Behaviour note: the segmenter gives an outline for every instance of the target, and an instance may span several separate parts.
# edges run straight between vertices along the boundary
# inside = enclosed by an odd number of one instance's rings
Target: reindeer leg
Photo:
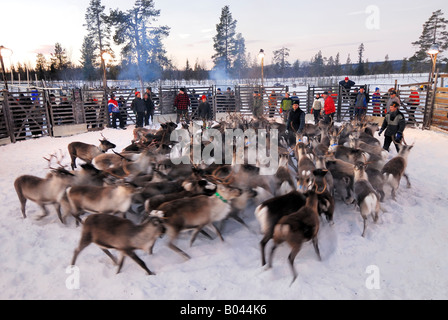
[[[102,250],[107,256],[111,258],[111,260],[115,263],[113,264],[118,265],[118,262],[115,257],[111,254],[109,250],[102,248]]]
[[[171,249],[179,253],[187,259],[191,259],[191,257],[179,248],[176,246],[171,242],[167,245],[171,248]]]
[[[90,233],[83,233],[78,247],[79,248],[75,249],[71,264],[71,265],[75,265],[77,257],[81,251],[89,245],[92,241]]]
[[[25,212],[26,206],[26,199],[23,200],[25,201],[21,201],[21,209],[23,217],[24,218],[26,218],[27,217]]]
[[[190,247],[192,247],[192,245],[196,238],[198,234],[202,229],[204,226],[205,225],[201,225],[197,227],[194,231],[192,237],[190,241]]]
[[[57,212],[57,215],[59,219],[61,222],[61,223],[65,224],[62,217],[61,209],[61,205],[58,203],[54,204],[54,205]]]
[[[290,284],[290,287],[295,280],[296,280],[297,276],[297,272],[294,267],[294,260],[296,256],[300,250],[301,246],[301,244],[293,247],[288,257],[289,263],[293,274],[293,278]]]
[[[149,270],[144,262],[136,255],[134,251],[130,250],[126,250],[125,253],[147,272],[149,276],[150,275],[155,275],[154,273]]]
[[[43,211],[43,215],[41,215],[41,216],[36,219],[39,220],[40,220],[48,215],[49,213],[47,209],[44,204],[41,204],[40,207],[41,207]]]
[[[411,188],[411,184],[408,176],[405,172],[403,175],[406,179],[407,181],[407,188]]]
[[[122,256],[118,264],[118,268],[116,274],[118,274],[121,270],[124,263],[125,257],[126,257],[124,253],[125,252],[122,252]]]
[[[364,224],[363,230],[362,237],[365,237],[365,234],[367,226],[367,217],[363,217],[363,223],[364,221],[363,225]]]
[[[316,235],[312,240],[313,245],[316,253],[320,261],[322,261],[321,254],[320,256],[320,251],[318,245],[318,239]]]
[[[271,252],[269,258],[268,264],[268,268],[272,268],[272,264],[274,252],[277,247],[277,243],[276,245],[275,242],[271,249]]]
[[[217,227],[212,223],[209,224],[213,227],[213,228],[219,237],[220,237],[221,241],[225,241],[224,240],[222,236],[221,233]]]
[[[272,234],[268,234],[263,237],[263,238],[260,242],[261,252],[262,262],[262,266],[266,265],[265,251],[265,247],[268,241],[272,238]]]

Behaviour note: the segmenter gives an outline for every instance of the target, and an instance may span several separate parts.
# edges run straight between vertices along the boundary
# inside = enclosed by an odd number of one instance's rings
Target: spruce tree
[[[273,51],[274,58],[273,59],[273,63],[274,63],[277,70],[278,74],[280,77],[284,77],[286,75],[286,71],[291,67],[291,65],[287,60],[289,56],[290,49],[285,47],[280,48],[280,49]]]
[[[238,33],[236,37],[236,52],[235,59],[233,63],[233,69],[232,67],[233,72],[232,72],[234,76],[238,77],[236,78],[241,78],[245,71],[248,67],[248,63],[247,59],[246,52],[245,40],[241,33]]]
[[[365,44],[361,43],[358,49],[358,65],[356,69],[356,75],[360,76],[365,74],[364,66],[363,55],[365,50],[364,45]]]
[[[415,62],[425,62],[431,60],[427,52],[434,42],[439,45],[440,54],[441,53],[448,48],[448,32],[446,29],[448,22],[443,16],[442,10],[438,10],[433,12],[431,16],[423,25],[423,30],[420,36],[419,40],[412,43],[413,46],[417,47],[417,50],[414,54],[408,61]]]
[[[92,43],[88,45],[93,45],[94,51],[97,60],[100,61],[102,52],[107,50],[111,55],[113,54],[112,50],[110,46],[111,30],[110,22],[108,16],[104,13],[105,7],[101,5],[101,0],[91,0],[89,6],[86,11],[85,18],[86,22],[84,25],[87,29],[89,38]]]
[[[96,61],[95,46],[94,41],[90,36],[85,36],[82,46],[81,53],[81,58],[80,62],[82,67],[82,73],[85,80],[91,81],[96,80],[98,76],[96,71],[98,67],[98,63]]]
[[[220,23],[216,25],[216,29],[217,33],[213,39],[214,43],[214,49],[216,53],[212,57],[216,69],[224,69],[227,75],[231,67],[236,54],[237,54],[237,42],[235,37],[236,33],[236,28],[237,20],[234,20],[230,11],[229,6],[222,7],[222,10],[220,19]]]
[[[171,64],[168,58],[166,58],[166,52],[163,47],[162,38],[169,36],[169,27],[165,26],[156,27],[151,24],[160,16],[160,10],[155,9],[153,0],[137,0],[132,8],[126,11],[122,11],[118,9],[112,10],[109,16],[109,20],[115,28],[114,39],[115,44],[122,46],[121,53],[126,59],[128,69],[136,66],[135,70],[143,88],[143,80],[151,81],[161,76],[164,67],[169,67]]]

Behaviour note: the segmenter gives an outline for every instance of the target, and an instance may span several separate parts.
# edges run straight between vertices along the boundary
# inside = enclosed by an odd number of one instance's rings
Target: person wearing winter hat
[[[121,115],[118,102],[115,98],[115,94],[112,93],[108,102],[108,105],[109,115],[112,116],[112,127],[116,129],[117,127],[117,123],[116,125],[117,120],[119,121],[119,125],[121,129],[126,129],[125,126],[123,119]]]
[[[174,101],[174,106],[176,107],[177,115],[176,123],[180,123],[179,122],[181,118],[185,119],[185,120],[187,124],[189,123],[188,114],[188,108],[189,108],[191,104],[190,99],[187,93],[185,88],[180,88],[179,92]]]
[[[380,90],[377,86],[375,89],[375,91],[372,96],[373,115],[374,116],[380,116],[381,114],[381,95]]]
[[[394,88],[390,88],[388,92],[389,97],[386,104],[385,113],[389,113],[390,111],[390,106],[391,106],[393,102],[397,102],[399,106],[400,104],[401,106],[401,102],[398,96],[397,97],[397,92]]]
[[[417,108],[420,104],[420,98],[418,90],[417,92],[417,87],[413,86],[409,89],[411,90],[407,103],[410,106],[409,111],[409,117],[408,121],[412,124],[416,124],[415,113],[415,112]]]
[[[323,92],[324,103],[324,107],[323,111],[324,119],[324,123],[329,124],[333,123],[333,118],[336,111],[334,99],[329,95],[328,91]]]
[[[204,95],[202,95],[200,105],[199,103],[198,110],[198,116],[202,119],[203,123],[203,128],[206,128],[207,126],[207,121],[211,119],[212,117],[212,112],[211,107],[208,101],[207,102],[207,97]]]
[[[136,128],[143,127],[145,114],[146,108],[144,101],[141,98],[141,94],[138,90],[135,94],[136,98],[132,101],[131,105],[131,109],[133,110],[136,115]]]
[[[302,134],[302,132],[305,127],[305,116],[306,116],[305,112],[301,110],[299,106],[300,102],[294,101],[291,109],[288,115],[286,126],[285,134],[288,136],[290,145],[295,145],[296,143],[295,138],[296,134]]]
[[[383,149],[389,152],[389,148],[392,141],[394,142],[397,152],[399,152],[399,148],[398,145],[401,141],[403,137],[403,132],[405,128],[406,124],[405,118],[403,114],[399,110],[400,104],[395,101],[393,101],[390,107],[390,112],[387,113],[380,129],[378,135],[381,136],[382,132],[385,131],[384,136],[384,142]]]
[[[319,122],[320,118],[321,110],[324,104],[322,103],[323,101],[321,98],[321,96],[318,92],[315,96],[315,101],[314,99],[313,105],[310,113],[314,115],[314,120],[316,126]]]

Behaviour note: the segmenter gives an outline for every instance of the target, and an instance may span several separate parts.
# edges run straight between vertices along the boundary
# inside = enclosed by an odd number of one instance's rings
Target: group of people
[[[388,151],[392,142],[394,142],[397,152],[399,151],[398,143],[399,145],[403,138],[403,132],[406,126],[406,122],[404,114],[399,110],[401,102],[395,90],[391,89],[388,93],[388,97],[384,111],[385,115],[379,133],[380,136],[384,131],[384,140],[383,149]],[[305,127],[305,112],[299,108],[300,103],[299,99],[293,100],[290,98],[287,92],[282,100],[280,107],[283,112],[283,118],[286,123],[286,134],[291,142],[296,133],[301,134]],[[314,121],[316,125],[322,120],[326,125],[332,123],[336,111],[334,98],[327,90],[321,94],[316,94],[311,111],[314,117]],[[363,120],[367,112],[367,106],[369,102],[369,98],[365,91],[364,87],[360,87],[354,101],[354,117],[358,120]],[[414,111],[419,103],[418,91],[412,90],[408,103]],[[345,99],[350,92],[349,87],[343,87],[343,99]],[[349,80],[347,76],[340,84],[344,83],[353,86],[355,82]],[[372,101],[374,108],[376,101],[376,96],[374,95]],[[410,111],[410,117],[414,114]],[[379,91],[378,87],[375,91]]]
[[[153,122],[155,107],[152,97],[151,88],[147,87],[144,94],[144,98],[141,97],[141,92],[137,91],[135,93],[135,99],[132,101],[131,106],[132,111],[136,114],[136,127],[150,126],[150,119],[152,124]]]

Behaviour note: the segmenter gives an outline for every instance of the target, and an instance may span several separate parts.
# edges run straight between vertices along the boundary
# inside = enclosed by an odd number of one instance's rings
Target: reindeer
[[[313,170],[316,169],[314,162],[310,159],[305,149],[305,144],[302,142],[298,142],[295,148],[295,152],[298,162],[297,183],[298,191],[305,193],[309,188],[313,187],[314,179],[313,174]]]
[[[74,266],[79,253],[92,242],[101,247],[103,252],[118,266],[117,273],[119,273],[123,265],[125,257],[128,256],[132,259],[150,275],[155,275],[147,267],[145,263],[137,256],[134,250],[139,249],[152,254],[153,247],[157,238],[164,234],[165,228],[159,218],[155,217],[148,217],[141,225],[135,225],[129,220],[119,217],[102,214],[89,215],[83,226],[81,238],[79,245],[75,250],[71,263]],[[121,252],[122,256],[118,263],[116,259],[107,249],[115,248]]]
[[[322,260],[320,254],[317,237],[320,224],[318,210],[318,193],[317,186],[315,186],[315,190],[312,189],[307,192],[306,204],[297,211],[281,218],[275,226],[273,238],[274,244],[271,250],[268,267],[272,267],[273,256],[276,249],[280,244],[286,241],[291,247],[291,251],[288,257],[288,259],[293,275],[292,284],[297,277],[297,273],[294,267],[294,259],[299,252],[304,242],[312,240],[315,251],[318,256],[319,260]]]
[[[363,238],[365,235],[367,224],[367,219],[369,214],[372,214],[374,222],[376,223],[378,219],[378,215],[380,207],[380,197],[370,183],[366,172],[366,165],[362,162],[357,162],[354,167],[354,190],[356,198],[364,224],[362,235]]]
[[[306,196],[295,190],[287,194],[271,198],[266,200],[256,207],[256,209],[254,213],[260,225],[261,230],[263,234],[263,238],[260,242],[262,266],[266,265],[265,250],[266,245],[273,236],[275,226],[282,217],[297,211],[306,204]]]
[[[26,218],[26,201],[29,200],[38,204],[41,208],[44,214],[38,218],[40,220],[49,214],[46,205],[51,204],[55,206],[59,220],[64,223],[61,212],[61,207],[60,202],[64,195],[66,188],[72,184],[76,179],[75,175],[64,168],[61,164],[61,160],[58,160],[59,167],[55,168],[51,167],[51,160],[56,157],[56,154],[52,154],[49,158],[43,158],[48,161],[50,172],[43,178],[31,175],[22,175],[15,179],[14,186],[20,202],[23,218]]]
[[[72,215],[77,221],[77,225],[83,221],[79,218],[84,212],[97,213],[104,213],[113,214],[122,213],[124,219],[132,203],[132,198],[135,193],[140,191],[140,188],[138,188],[132,184],[125,182],[121,182],[120,184],[101,187],[102,186],[83,185],[70,187],[66,189],[66,194],[70,207],[70,211]]]
[[[391,186],[391,195],[394,200],[396,200],[396,192],[400,184],[402,176],[406,177],[407,183],[407,188],[411,188],[411,184],[408,176],[405,172],[407,165],[407,159],[411,149],[413,148],[413,144],[411,145],[400,145],[400,149],[398,154],[393,158],[386,163],[381,171],[382,175],[383,173],[385,183]]]
[[[75,175],[62,168],[52,170],[45,178],[42,178],[31,175],[23,175],[18,177],[14,182],[14,186],[20,201],[23,218],[27,218],[25,210],[27,200],[33,201],[39,205],[44,214],[37,219],[40,220],[49,214],[46,205],[51,204],[55,206],[59,220],[64,224],[61,213],[61,207],[60,203],[64,195],[66,188],[74,182]]]
[[[83,160],[88,163],[91,163],[94,158],[99,155],[106,152],[110,149],[116,148],[116,145],[107,140],[103,135],[103,138],[100,142],[99,146],[94,145],[76,141],[69,144],[68,147],[68,151],[70,155],[71,159],[71,166],[73,171],[76,167],[76,158],[79,158]]]
[[[274,176],[274,193],[276,196],[285,194],[295,189],[295,184],[292,178],[290,170],[288,166],[289,162],[289,154],[287,153],[285,154],[281,154],[279,161],[279,166]]]
[[[205,195],[201,195],[193,197],[179,199],[163,203],[157,210],[152,212],[152,214],[161,215],[165,223],[167,229],[167,233],[170,239],[168,246],[173,250],[179,253],[187,259],[191,257],[173,243],[176,240],[180,232],[185,229],[194,228],[195,230],[190,241],[191,247],[197,235],[205,226],[210,225],[216,232],[223,242],[223,238],[220,232],[212,223],[226,218],[231,209],[229,201],[241,195],[241,190],[237,188],[227,186],[223,184],[218,184],[216,194],[209,196]]]

